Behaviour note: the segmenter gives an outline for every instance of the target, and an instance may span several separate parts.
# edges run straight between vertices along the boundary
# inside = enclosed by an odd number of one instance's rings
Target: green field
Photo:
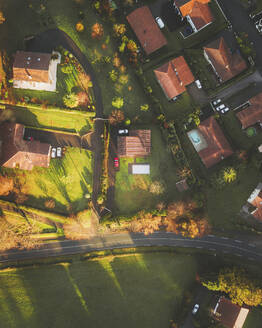
[[[118,257],[107,257],[97,260],[67,264],[49,265],[31,268],[9,270],[0,272],[0,328],[44,328],[101,327],[116,328],[120,327],[141,328],[149,327],[154,328],[168,328],[170,319],[176,319],[175,314],[183,310],[182,304],[184,293],[190,291],[195,281],[196,265],[194,257],[164,253],[155,253],[151,254],[137,254]]]
[[[50,166],[49,168],[44,168],[36,167],[31,171],[25,171],[9,169],[3,169],[3,171],[8,173],[11,177],[15,172],[17,180],[22,182],[24,192],[28,195],[28,200],[23,204],[38,208],[44,209],[44,202],[48,199],[54,199],[56,205],[54,209],[55,212],[66,213],[71,209],[75,212],[83,210],[87,205],[87,199],[83,196],[88,193],[92,193],[92,174],[93,166],[92,153],[86,150],[75,148],[67,148],[65,155],[62,159],[51,159]]]
[[[142,209],[147,209],[154,208],[160,201],[169,202],[180,197],[180,195],[176,188],[175,184],[177,181],[176,168],[175,163],[171,155],[167,150],[160,129],[156,126],[151,125],[146,127],[151,129],[152,147],[150,156],[146,158],[136,158],[137,163],[150,163],[150,175],[136,175],[128,174],[128,163],[134,163],[134,159],[130,159],[124,158],[120,160],[120,170],[116,175],[116,183],[115,187],[117,212],[123,214],[131,214]],[[164,192],[158,195],[150,192],[150,187],[154,181],[160,181],[164,187]],[[138,129],[141,127],[137,126],[135,127]]]

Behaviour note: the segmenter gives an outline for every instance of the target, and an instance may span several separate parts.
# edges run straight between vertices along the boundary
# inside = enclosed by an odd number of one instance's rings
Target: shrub
[[[237,173],[235,169],[231,167],[224,169],[223,174],[224,181],[227,183],[230,183],[236,180],[237,176]]]
[[[126,32],[126,28],[125,24],[114,24],[113,27],[114,32],[116,36],[121,36]]]
[[[150,193],[152,193],[158,195],[162,194],[165,190],[165,186],[164,186],[163,182],[159,181],[156,181],[152,182],[149,188]]]
[[[79,100],[77,94],[73,93],[70,93],[68,94],[63,97],[63,101],[65,105],[66,106],[70,108],[74,108],[78,106],[79,102]]]
[[[109,76],[113,83],[114,82],[117,80],[118,76],[118,72],[117,71],[113,69],[113,70],[109,72]]]
[[[73,71],[73,67],[70,65],[64,65],[61,67],[61,71],[65,74],[71,74]]]
[[[96,38],[99,39],[103,36],[104,32],[102,24],[96,23],[92,26],[92,32],[91,34],[92,38]]]
[[[78,22],[75,27],[77,32],[81,32],[84,31],[84,27],[83,23],[79,22]]]
[[[114,97],[116,98],[113,98],[112,102],[112,106],[117,108],[119,109],[123,107],[124,103],[124,102],[123,98],[119,97]]]
[[[143,111],[148,111],[149,109],[149,105],[148,104],[144,104],[140,106],[140,110]]]
[[[120,75],[119,79],[119,83],[123,85],[127,84],[129,79],[128,75]]]
[[[124,119],[124,115],[123,111],[116,109],[112,111],[109,117],[109,122],[110,124],[115,125],[121,123]]]

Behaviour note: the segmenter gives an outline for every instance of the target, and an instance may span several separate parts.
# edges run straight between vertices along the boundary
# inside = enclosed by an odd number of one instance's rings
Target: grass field
[[[37,208],[44,209],[44,202],[48,199],[54,199],[56,205],[54,209],[54,212],[67,213],[70,207],[74,212],[83,210],[87,205],[87,199],[83,196],[88,193],[92,193],[92,174],[93,166],[92,153],[83,149],[80,153],[80,149],[76,148],[67,148],[65,156],[61,159],[52,159],[49,168],[44,168],[36,167],[31,171],[24,171],[16,170],[16,179],[22,182],[24,192],[29,196],[27,201],[24,203]],[[12,176],[14,170],[8,169],[3,170]]]
[[[151,155],[147,158],[136,158],[137,163],[150,163],[150,175],[136,175],[128,174],[128,163],[133,163],[135,159],[130,159],[124,158],[120,160],[120,170],[116,175],[116,183],[115,187],[117,211],[122,214],[131,214],[142,209],[147,209],[154,208],[160,201],[169,202],[180,197],[179,193],[176,188],[175,184],[177,181],[176,168],[175,163],[171,155],[167,150],[164,141],[163,141],[160,129],[156,126],[151,125],[146,127],[151,129],[152,142]],[[157,195],[151,192],[150,191],[150,187],[154,181],[160,181],[165,187],[163,194]]]
[[[112,328],[123,327],[131,328],[136,327],[168,328],[170,319],[176,319],[173,314],[180,312],[184,294],[191,289],[195,281],[196,265],[194,258],[187,256],[159,253],[139,254],[116,257],[108,257],[97,260],[69,264],[49,265],[38,267],[4,271],[0,272],[0,328],[41,328],[104,327]]]

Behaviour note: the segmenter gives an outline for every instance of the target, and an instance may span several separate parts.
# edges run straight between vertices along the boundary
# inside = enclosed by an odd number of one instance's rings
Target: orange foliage
[[[150,213],[146,213],[142,211],[138,213],[138,218],[132,221],[130,227],[130,231],[135,232],[142,232],[146,235],[147,235],[159,230],[162,224],[162,220],[161,216],[154,216]]]
[[[89,98],[87,93],[83,91],[82,91],[77,94],[79,105],[87,105],[89,102]]]
[[[98,39],[102,38],[102,37],[104,33],[103,26],[101,24],[97,23],[95,23],[92,27],[92,32],[91,34],[92,38],[96,38]]]

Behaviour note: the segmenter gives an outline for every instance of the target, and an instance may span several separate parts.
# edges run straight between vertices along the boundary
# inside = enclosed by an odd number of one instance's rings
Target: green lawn
[[[176,166],[171,154],[167,151],[165,143],[162,138],[161,130],[156,126],[151,125],[146,127],[151,129],[152,141],[151,155],[147,158],[137,158],[135,162],[142,163],[150,163],[150,175],[136,175],[128,174],[128,163],[133,163],[135,159],[130,159],[124,158],[120,160],[120,170],[116,175],[116,186],[115,184],[116,202],[117,210],[118,214],[131,214],[140,210],[154,208],[160,201],[168,202],[177,199],[181,196],[177,190],[175,184],[178,180],[176,173]],[[165,189],[163,194],[157,195],[150,192],[150,187],[154,181],[159,181],[164,185]],[[135,127],[138,129],[141,127],[137,126]]]
[[[69,111],[65,112],[61,112],[57,109],[53,109],[33,108],[28,106],[27,108],[18,107],[14,108],[14,112],[17,122],[28,126],[42,128],[48,128],[58,130],[68,131],[75,132],[80,132],[84,131],[86,133],[93,128],[93,124],[90,120],[85,114],[72,112]]]
[[[56,204],[54,210],[55,212],[68,213],[70,206],[74,212],[83,210],[87,205],[87,200],[84,195],[92,192],[92,174],[93,166],[92,153],[83,149],[80,153],[80,149],[76,148],[67,148],[65,156],[61,159],[52,159],[49,168],[44,168],[36,167],[31,171],[25,171],[15,170],[16,178],[23,180],[25,182],[24,187],[25,192],[29,197],[27,201],[23,204],[38,208],[44,209],[44,202],[48,199],[54,199]],[[3,171],[11,175],[14,173],[14,169],[3,169]]]
[[[185,292],[190,292],[195,280],[196,268],[196,263],[193,257],[168,253],[155,253],[151,254],[137,254],[118,257],[106,257],[101,259],[70,264],[49,265],[38,267],[31,267],[23,269],[0,271],[0,328],[44,328],[101,327],[115,328],[122,327],[131,328],[135,327],[168,328],[170,319],[176,319],[175,314],[183,310],[182,303]]]
[[[251,311],[249,313],[245,323],[243,327],[244,328],[259,328],[261,327],[262,317],[262,312],[260,308],[256,308],[258,309],[251,309]]]

